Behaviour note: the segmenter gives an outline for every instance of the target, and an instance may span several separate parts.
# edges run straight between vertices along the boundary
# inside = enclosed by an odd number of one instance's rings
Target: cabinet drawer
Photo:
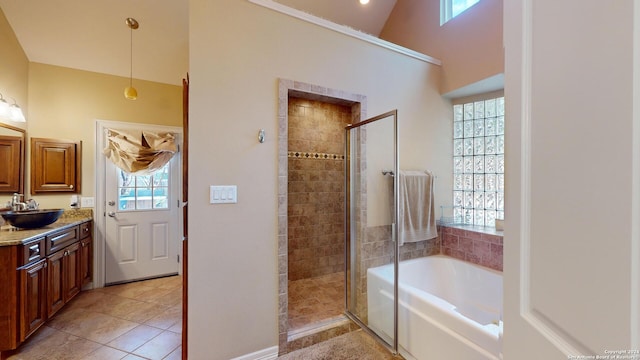
[[[43,237],[38,239],[31,241],[23,245],[23,257],[21,265],[28,265],[36,262],[45,257],[45,237]]]
[[[79,226],[75,226],[57,232],[47,236],[46,237],[47,256],[65,247],[66,246],[75,242],[79,239],[78,233],[79,231]]]
[[[80,227],[79,232],[80,232],[79,235],[80,239],[82,239],[86,238],[91,235],[91,222],[85,222],[87,223],[80,224],[79,227]]]

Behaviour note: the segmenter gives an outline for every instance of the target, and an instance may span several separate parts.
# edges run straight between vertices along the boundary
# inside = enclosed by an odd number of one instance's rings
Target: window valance
[[[107,158],[111,160],[116,166],[126,172],[138,175],[143,175],[150,174],[160,169],[169,162],[177,151],[177,146],[175,143],[175,134],[168,132],[155,132],[140,130],[132,130],[106,129],[107,146],[103,151]]]

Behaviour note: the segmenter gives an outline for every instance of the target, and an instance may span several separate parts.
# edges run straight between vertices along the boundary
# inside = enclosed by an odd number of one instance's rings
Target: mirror
[[[6,124],[0,122],[0,164],[3,164],[0,167],[0,194],[13,193],[19,193],[24,194],[24,174],[26,146],[26,130]]]

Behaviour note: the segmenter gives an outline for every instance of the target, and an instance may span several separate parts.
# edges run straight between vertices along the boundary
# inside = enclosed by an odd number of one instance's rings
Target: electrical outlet
[[[80,208],[79,199],[78,195],[71,195],[70,200],[70,207],[73,208]]]

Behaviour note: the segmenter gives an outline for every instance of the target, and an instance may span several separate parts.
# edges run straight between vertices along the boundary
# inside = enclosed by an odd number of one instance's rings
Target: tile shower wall
[[[503,271],[503,237],[499,235],[494,235],[456,228],[442,226],[441,228],[442,244],[441,250],[442,254],[457,258],[465,261],[484,266],[500,271]]]
[[[288,144],[288,277],[290,281],[320,276],[344,270],[344,127],[352,121],[352,107],[329,104],[323,102],[289,97]]]

